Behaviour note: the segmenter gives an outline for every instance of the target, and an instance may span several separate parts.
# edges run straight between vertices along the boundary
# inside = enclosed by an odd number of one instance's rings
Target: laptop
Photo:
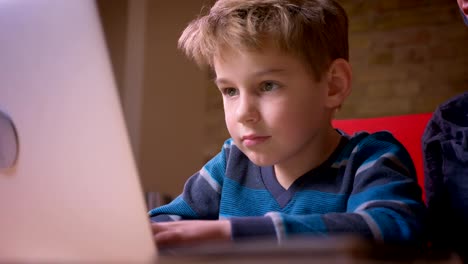
[[[109,59],[95,3],[91,0],[0,0],[0,195],[0,263],[21,262],[43,263],[82,262],[100,263],[105,262],[140,263],[155,262],[158,251],[153,241],[143,193],[133,158]]]

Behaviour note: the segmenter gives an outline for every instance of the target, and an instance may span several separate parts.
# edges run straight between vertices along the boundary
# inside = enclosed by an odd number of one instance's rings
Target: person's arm
[[[185,184],[183,193],[176,198],[171,203],[153,209],[148,212],[152,222],[165,222],[169,221],[203,219],[204,220],[214,220],[219,218],[219,212],[220,194],[225,174],[226,162],[226,157],[229,153],[229,140],[224,145],[221,152],[213,158],[198,172],[191,176]]]
[[[380,241],[404,243],[416,243],[425,240],[424,234],[426,210],[421,198],[421,190],[417,183],[412,160],[403,146],[387,133],[376,133],[368,137],[359,143],[348,160],[345,173],[349,177],[353,177],[353,189],[349,197],[346,211],[342,213],[335,213],[300,215],[292,215],[275,212],[268,213],[262,217],[250,217],[230,218],[233,240],[249,237],[253,235],[269,236],[281,240],[296,235],[312,235],[353,234]]]

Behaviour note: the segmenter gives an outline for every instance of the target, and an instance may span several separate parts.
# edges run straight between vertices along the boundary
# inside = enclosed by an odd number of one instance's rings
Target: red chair
[[[423,159],[421,139],[428,121],[432,117],[432,113],[424,113],[422,114],[413,114],[394,116],[371,118],[350,119],[334,120],[332,123],[334,127],[342,130],[351,135],[359,131],[366,131],[370,133],[385,130],[390,132],[405,146],[413,160],[416,170],[418,182],[422,189],[424,190],[424,180]],[[425,198],[425,194],[423,192],[423,198]]]

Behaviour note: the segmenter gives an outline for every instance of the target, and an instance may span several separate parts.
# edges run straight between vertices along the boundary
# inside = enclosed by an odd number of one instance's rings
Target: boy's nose
[[[259,117],[258,108],[257,110],[257,105],[253,97],[254,96],[246,95],[241,95],[239,99],[236,111],[238,122],[243,123],[253,123],[258,121]]]

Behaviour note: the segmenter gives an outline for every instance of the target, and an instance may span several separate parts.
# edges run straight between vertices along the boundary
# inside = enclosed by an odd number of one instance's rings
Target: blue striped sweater
[[[424,229],[425,207],[421,197],[421,190],[417,183],[413,163],[405,148],[388,132],[380,132],[372,134],[362,132],[352,136],[343,134],[339,145],[327,161],[299,178],[286,190],[277,181],[272,167],[260,167],[252,163],[235,145],[231,139],[226,141],[221,152],[212,159],[186,182],[183,193],[169,204],[150,210],[149,214],[153,222],[186,219],[230,219],[233,239],[270,236],[280,241],[296,235],[304,235],[353,234],[380,241],[393,242],[414,242],[421,241]]]

